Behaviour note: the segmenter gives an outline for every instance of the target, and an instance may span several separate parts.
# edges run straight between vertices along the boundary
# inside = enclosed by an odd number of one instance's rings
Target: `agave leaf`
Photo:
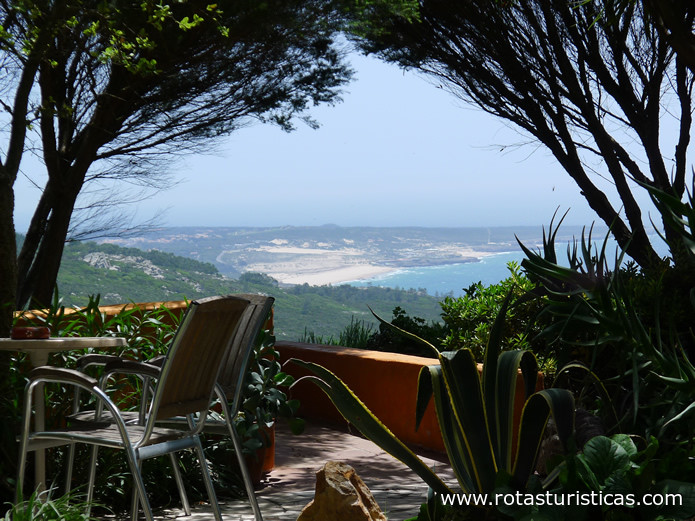
[[[556,387],[559,379],[563,375],[568,373],[574,369],[578,369],[586,373],[586,374],[593,382],[597,387],[599,393],[604,400],[610,407],[611,412],[618,428],[620,428],[620,420],[617,412],[614,406],[612,397],[611,397],[602,380],[589,367],[582,363],[577,361],[573,361],[565,365],[557,371],[555,378],[553,382],[553,387]]]
[[[497,372],[497,384],[494,396],[495,406],[492,417],[495,421],[494,429],[497,434],[497,440],[496,453],[498,464],[510,472],[512,468],[512,447],[514,438],[513,425],[516,396],[517,382],[519,375],[519,369],[522,369],[522,375],[525,386],[525,392],[524,401],[534,393],[538,372],[538,367],[535,357],[531,352],[522,350],[506,351],[500,355]]]
[[[347,386],[344,382],[333,373],[320,365],[293,358],[289,360],[316,375],[299,378],[296,383],[303,380],[311,381],[326,393],[343,417],[353,425],[366,437],[392,456],[401,461],[425,481],[432,489],[441,494],[446,494],[452,492],[432,470],[390,431]]]
[[[434,345],[418,336],[388,322],[383,319],[378,315],[368,306],[374,317],[381,323],[385,325],[399,334],[404,337],[414,341],[423,345],[431,349],[434,355],[437,356],[439,355],[439,351]]]
[[[512,475],[517,486],[524,486],[534,470],[538,453],[548,419],[551,413],[555,421],[559,438],[566,450],[570,443],[570,439],[574,429],[574,397],[568,390],[552,388],[539,391],[531,396],[527,401],[522,412],[516,456]]]
[[[453,412],[464,439],[466,449],[470,456],[472,477],[476,485],[476,492],[488,492],[494,489],[497,466],[494,455],[487,415],[482,393],[482,388],[476,363],[472,354],[468,349],[441,353],[439,359]]]
[[[673,423],[676,423],[685,419],[691,419],[695,414],[695,402],[693,402],[689,405],[678,414],[665,423],[661,429],[660,433],[661,435],[668,426]]]
[[[505,298],[495,318],[490,334],[485,353],[482,378],[483,394],[488,421],[495,422],[497,408],[496,398],[498,390],[498,375],[497,368],[501,350],[504,333],[504,327],[508,306],[512,296],[513,287]],[[499,447],[498,430],[494,424],[490,430],[491,441],[493,448]],[[499,450],[495,453],[499,456]]]
[[[470,454],[460,426],[456,421],[440,365],[430,365],[421,369],[418,381],[417,405],[416,410],[416,422],[418,426],[430,397],[434,395],[436,415],[442,437],[452,468],[463,491],[469,494],[477,491],[473,478],[473,464],[472,459],[474,455]]]

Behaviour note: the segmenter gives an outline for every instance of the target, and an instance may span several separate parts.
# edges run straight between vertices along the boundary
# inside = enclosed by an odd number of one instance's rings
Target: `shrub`
[[[693,305],[690,295],[695,294],[692,276],[681,271],[686,267],[692,271],[695,266],[695,251],[676,264],[664,260],[647,269],[638,269],[632,264],[623,264],[623,253],[618,250],[612,260],[607,253],[607,241],[598,247],[592,244],[591,232],[568,252],[568,266],[559,265],[555,256],[554,241],[557,230],[552,224],[541,254],[524,248],[527,257],[522,264],[531,279],[540,283],[548,298],[542,314],[553,319],[540,335],[552,344],[558,359],[579,359],[585,364],[582,374],[589,377],[569,382],[577,390],[582,406],[599,413],[609,434],[624,432],[647,441],[654,437],[659,441],[652,479],[677,479],[695,483],[695,472],[692,463],[695,453],[692,433],[695,426],[695,369],[690,351],[693,340],[691,326]],[[681,206],[678,211],[689,212],[695,225],[695,210]],[[672,289],[679,279],[683,287],[675,294]],[[682,238],[691,244],[686,232],[682,229]]]
[[[539,356],[542,367],[549,354],[544,343],[536,337],[542,328],[535,321],[542,307],[542,302],[532,294],[536,285],[520,271],[520,265],[513,261],[507,265],[511,275],[499,283],[486,286],[479,282],[471,285],[465,291],[465,295],[457,298],[447,297],[442,303],[442,316],[448,332],[443,342],[443,350],[471,349],[477,361],[482,362],[484,350],[489,341],[492,325],[507,295],[511,294],[515,302],[507,311],[502,334],[504,349],[529,349]]]
[[[434,353],[420,342],[396,333],[393,328],[382,322],[379,327],[379,331],[374,333],[368,340],[366,345],[367,349],[428,357],[433,357]],[[420,338],[432,344],[439,345],[447,335],[448,329],[444,324],[433,321],[429,325],[424,318],[408,316],[405,310],[398,306],[393,311],[393,316],[391,324]]]

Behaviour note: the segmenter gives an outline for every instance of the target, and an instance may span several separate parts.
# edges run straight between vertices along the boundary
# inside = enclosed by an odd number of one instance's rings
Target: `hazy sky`
[[[544,149],[526,145],[520,149],[504,146],[529,141],[500,120],[467,105],[420,77],[374,59],[354,55],[351,61],[357,72],[355,81],[345,87],[344,101],[333,107],[319,107],[311,113],[322,125],[316,131],[299,122],[297,130],[288,134],[273,126],[257,124],[240,130],[216,145],[215,155],[197,155],[169,166],[181,183],[136,206],[138,218],[144,219],[165,209],[161,222],[166,225],[244,226],[317,225],[321,224],[390,226],[394,225],[439,226],[547,225],[556,207],[571,210],[566,222],[572,224],[589,224],[596,218],[571,180]],[[22,177],[16,185],[15,225],[19,232],[26,229],[39,192]],[[41,168],[25,162],[25,174],[40,181]]]

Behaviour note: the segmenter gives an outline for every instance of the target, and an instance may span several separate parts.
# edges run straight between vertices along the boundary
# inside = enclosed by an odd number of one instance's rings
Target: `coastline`
[[[297,265],[297,270],[293,272],[267,272],[268,275],[274,278],[282,284],[294,285],[307,284],[313,286],[334,285],[357,280],[368,279],[396,271],[400,268],[389,267],[370,264],[353,264],[339,267],[331,267],[323,269],[306,270]]]
[[[502,252],[478,251],[468,249],[464,251],[458,250],[459,258],[455,260],[434,262],[427,264],[420,262],[413,262],[401,261],[393,265],[355,262],[351,259],[346,262],[331,255],[307,255],[302,261],[290,262],[284,262],[262,266],[255,266],[255,270],[263,272],[284,285],[295,285],[308,284],[312,286],[335,285],[361,281],[396,274],[411,269],[476,263]]]

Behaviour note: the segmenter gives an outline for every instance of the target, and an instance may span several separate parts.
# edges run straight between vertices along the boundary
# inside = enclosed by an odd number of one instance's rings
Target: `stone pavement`
[[[257,495],[264,521],[295,521],[303,508],[314,498],[315,474],[328,460],[341,461],[352,466],[372,492],[376,500],[390,521],[400,521],[416,515],[420,505],[426,499],[427,487],[410,469],[381,450],[370,441],[332,427],[309,425],[302,435],[294,436],[279,424],[276,433],[276,466],[257,489]],[[246,498],[237,500],[220,502],[224,521],[254,521],[253,512]],[[208,504],[194,507],[192,517],[185,517],[182,511],[166,511],[157,516],[157,520],[198,521],[212,521],[214,517]],[[432,457],[440,459],[444,456],[420,452],[420,457],[448,484],[454,486],[456,482],[453,473],[448,465]]]

